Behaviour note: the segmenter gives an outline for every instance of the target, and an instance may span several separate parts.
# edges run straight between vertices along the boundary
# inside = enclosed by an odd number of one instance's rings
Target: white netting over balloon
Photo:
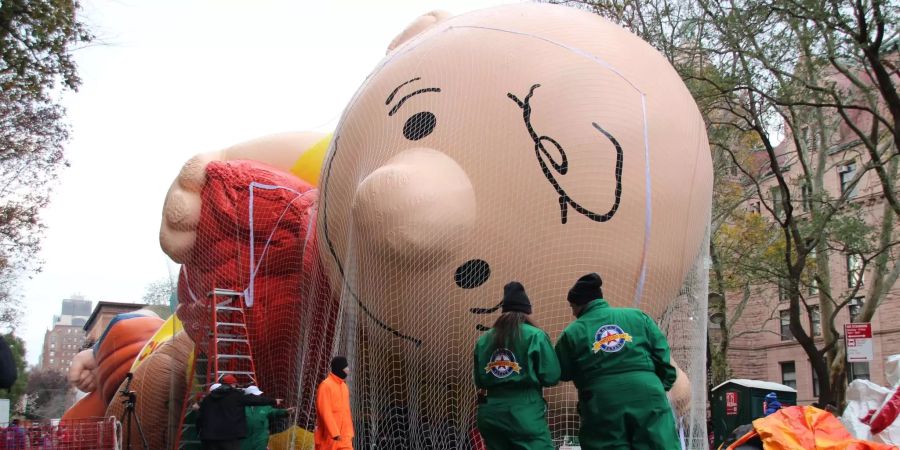
[[[687,443],[701,448],[705,434],[706,235],[709,221],[711,168],[703,123],[688,93],[675,72],[652,48],[618,27],[588,13],[542,5],[521,5],[467,14],[435,25],[399,47],[371,74],[345,112],[332,141],[321,176],[317,231],[320,256],[341,299],[334,352],[348,355],[353,373],[350,380],[358,444],[364,448],[467,448],[474,426],[475,398],[471,352],[476,338],[496,320],[503,285],[512,280],[523,282],[534,305],[536,322],[554,339],[573,318],[564,298],[577,277],[596,270],[604,279],[603,291],[612,305],[641,308],[657,319],[669,337],[675,362],[683,371],[674,401]],[[552,434],[557,441],[577,434],[574,387],[564,384],[545,391]]]
[[[327,374],[332,355],[347,355],[351,367],[349,383],[356,435],[355,449],[475,449],[475,394],[472,357],[474,342],[497,319],[504,284],[521,281],[533,305],[535,322],[555,341],[573,317],[565,296],[577,278],[592,271],[601,274],[605,298],[614,306],[639,308],[655,319],[667,336],[680,374],[670,396],[686,446],[705,449],[706,409],[705,356],[708,238],[713,173],[704,124],[687,89],[666,60],[647,44],[616,25],[582,11],[551,5],[519,4],[452,17],[433,13],[402,34],[394,48],[360,87],[331,138],[299,133],[245,143],[189,163],[173,187],[164,213],[161,241],[172,258],[184,264],[179,280],[179,310],[186,333],[206,357],[192,383],[211,383],[210,371],[250,372],[241,384],[256,382],[267,395],[286,399],[294,414],[274,422],[272,448],[312,448],[316,387]],[[577,393],[570,382],[544,390],[552,436],[558,445],[578,434]],[[253,366],[224,363],[246,356],[252,357]],[[244,322],[246,332],[220,330]],[[190,411],[173,401],[181,417]],[[212,314],[217,302],[223,315]]]

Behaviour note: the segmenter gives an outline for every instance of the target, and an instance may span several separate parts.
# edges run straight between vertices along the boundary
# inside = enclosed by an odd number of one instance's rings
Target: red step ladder
[[[257,384],[254,363],[251,350],[244,308],[244,297],[242,293],[234,291],[221,289],[215,289],[211,294],[213,302],[212,316],[211,339],[209,347],[211,366],[208,372],[207,382],[211,384],[220,381],[223,376],[229,374],[236,378],[240,386],[244,387]]]
[[[200,449],[200,444],[195,425],[197,413],[192,406],[199,403],[207,393],[212,384],[221,382],[222,377],[230,374],[236,378],[239,386],[244,387],[257,384],[254,361],[252,356],[246,318],[244,296],[241,292],[224,289],[215,289],[208,294],[210,309],[210,326],[207,333],[208,341],[195,346],[194,359],[191,376],[192,386],[187,390],[180,421],[175,449],[179,450]]]

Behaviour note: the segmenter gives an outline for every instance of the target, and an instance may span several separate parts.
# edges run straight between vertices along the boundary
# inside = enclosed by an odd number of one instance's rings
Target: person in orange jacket
[[[344,356],[337,356],[331,360],[331,372],[325,380],[321,382],[317,390],[316,403],[317,416],[314,436],[315,450],[324,450],[352,449],[352,442],[354,435],[354,430],[351,415],[349,397],[349,391],[345,381],[350,372],[347,360]]]

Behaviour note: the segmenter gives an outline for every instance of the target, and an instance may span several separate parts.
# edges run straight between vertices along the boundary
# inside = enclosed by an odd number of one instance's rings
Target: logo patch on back
[[[522,367],[518,364],[514,353],[507,349],[503,348],[499,348],[493,352],[490,362],[485,367],[485,373],[491,373],[496,377],[502,379],[511,375],[520,373]]]
[[[622,328],[614,324],[601,326],[595,334],[595,338],[592,347],[592,352],[595,354],[600,351],[611,353],[620,351],[625,346],[626,342],[632,342],[632,336],[624,331]]]

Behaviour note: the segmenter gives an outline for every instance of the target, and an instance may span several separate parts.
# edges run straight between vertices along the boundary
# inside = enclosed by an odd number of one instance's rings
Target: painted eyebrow
[[[402,97],[396,105],[390,110],[388,115],[390,116],[394,115],[403,104],[410,98],[416,95],[429,92],[441,92],[440,88],[433,87],[431,88],[424,88],[415,91]],[[393,100],[399,90],[400,89],[408,84],[421,79],[420,77],[416,77],[401,84],[393,90],[386,100],[385,105],[389,105]]]

